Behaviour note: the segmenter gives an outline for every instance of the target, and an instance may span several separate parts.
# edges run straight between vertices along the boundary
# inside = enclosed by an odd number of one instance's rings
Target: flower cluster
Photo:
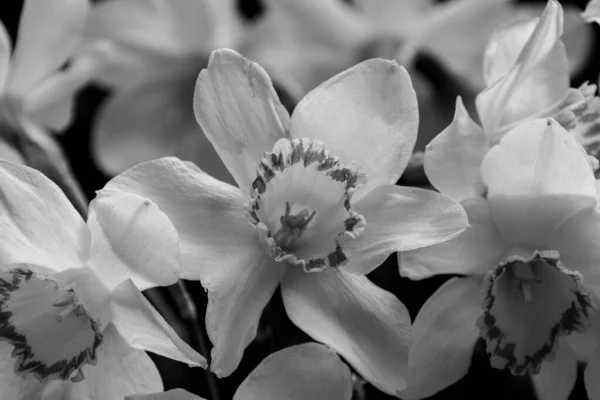
[[[276,292],[291,323],[313,340],[278,350],[262,360],[238,387],[233,399],[351,399],[363,379],[382,393],[405,399],[422,399],[440,392],[466,376],[477,339],[484,342],[491,366],[516,376],[530,376],[539,399],[567,399],[576,381],[578,362],[586,362],[584,381],[589,398],[600,398],[599,371],[600,219],[599,191],[600,100],[592,83],[570,88],[570,77],[584,57],[569,37],[587,38],[585,22],[600,22],[600,1],[592,1],[584,13],[566,13],[557,0],[549,0],[542,10],[517,7],[502,0],[457,0],[441,5],[410,1],[362,0],[352,6],[338,1],[267,1],[266,15],[254,25],[241,20],[230,0],[111,0],[92,5],[88,0],[25,0],[14,53],[4,26],[0,26],[0,398],[34,400],[199,400],[183,388],[168,390],[147,351],[204,370],[210,382],[237,372],[251,343],[257,338],[261,318]],[[95,122],[91,151],[100,168],[113,177],[86,202],[61,150],[45,129],[62,130],[72,121],[74,94],[92,80],[113,90]],[[208,298],[202,326],[213,348],[197,350],[147,296],[182,280],[199,281]],[[412,319],[402,300],[367,277],[392,256],[401,276],[417,281],[437,275],[454,275],[431,295]],[[444,112],[428,104],[432,96],[416,65],[424,50],[436,56],[451,78],[467,87],[451,94],[455,117],[429,138],[427,119]],[[420,166],[427,181],[417,187],[396,184],[407,172],[419,137],[428,141]]]

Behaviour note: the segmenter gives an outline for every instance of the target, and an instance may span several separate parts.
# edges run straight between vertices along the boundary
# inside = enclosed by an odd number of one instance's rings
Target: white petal
[[[119,332],[130,345],[138,349],[149,351],[172,359],[186,363],[190,366],[197,366],[206,367],[206,360],[179,337],[158,312],[152,306],[135,286],[132,281],[128,280],[116,287],[111,294],[113,317],[113,323]]]
[[[265,152],[270,151],[277,140],[288,136],[289,117],[287,111],[283,108],[268,76],[262,67],[248,60],[232,50],[223,49],[212,52],[208,67],[201,72],[196,83],[193,106],[197,121],[245,195],[249,195],[252,183],[256,177],[256,169]]]
[[[456,108],[453,122],[430,142],[426,148],[424,162],[424,169],[432,185],[442,193],[449,196],[458,201],[467,199],[482,195],[485,190],[480,174],[480,165],[489,148],[488,142],[484,132],[470,117],[460,97],[456,101]]]
[[[106,286],[111,289],[130,278],[141,291],[156,286],[167,286],[175,283],[179,279],[180,265],[179,240],[176,230],[166,215],[152,202],[133,194],[120,192],[100,192],[90,205],[88,223],[91,234],[91,248],[89,265],[100,278]]]
[[[591,0],[587,5],[585,11],[581,15],[583,19],[587,22],[595,22],[600,24],[600,0]]]
[[[354,210],[366,219],[366,228],[357,238],[344,240],[342,247],[350,251],[351,259],[350,264],[342,268],[354,273],[366,274],[381,264],[394,251],[407,251],[429,246],[452,239],[465,230],[468,226],[466,213],[461,205],[448,197],[433,191],[419,188],[385,185],[375,189],[353,205]]]
[[[84,265],[88,258],[90,245],[90,234],[85,223],[58,187],[41,173],[25,166],[0,161],[0,264],[27,263],[42,265],[60,271],[72,267]]]
[[[427,278],[439,274],[450,274],[483,275],[492,269],[498,262],[498,258],[504,250],[504,242],[493,220],[489,204],[485,199],[480,197],[464,201],[462,205],[467,213],[469,226],[464,232],[454,239],[432,246],[412,251],[398,253],[398,259],[401,276],[415,280]]]
[[[140,395],[126,396],[124,400],[206,400],[183,389],[174,389],[161,393],[157,393],[144,395]]]
[[[291,321],[316,340],[324,343],[336,351],[344,358],[367,380],[381,390],[391,395],[405,388],[407,377],[408,349],[408,339],[410,320],[408,312],[404,306],[394,295],[377,287],[364,276],[359,276],[335,269],[327,269],[321,272],[306,273],[301,269],[290,268],[282,284],[282,296],[286,310]]]
[[[412,326],[409,356],[409,377],[407,389],[399,394],[402,399],[419,399],[431,396],[453,384],[465,376],[470,366],[474,346],[479,336],[479,331],[476,325],[476,320],[482,312],[480,296],[481,280],[473,278],[452,278],[440,287],[426,302],[421,308]]]
[[[554,360],[544,363],[539,373],[532,376],[532,381],[536,391],[538,400],[568,400],[570,394],[575,384],[577,376],[577,360],[569,346],[565,341],[562,341],[556,351],[556,355]]]
[[[597,378],[600,376],[600,351],[597,350],[594,354],[591,359],[588,363],[585,369],[584,376],[584,381],[586,390],[589,400],[600,400],[600,379]]]
[[[22,95],[65,63],[79,42],[90,4],[88,0],[26,0],[24,4],[19,25],[18,39],[10,66],[10,72],[6,88],[9,93]]]
[[[6,81],[9,71],[9,66],[11,55],[11,46],[10,37],[3,23],[0,23],[0,92],[3,92],[5,87]]]
[[[428,0],[357,0],[353,3],[361,11],[375,29],[382,33],[393,34],[405,34],[409,33],[411,28],[415,28],[416,22],[423,19],[423,15],[433,10],[434,5],[434,1]],[[406,28],[408,24],[410,28]]]
[[[166,77],[151,77],[130,88],[124,89],[116,93],[106,102],[97,118],[93,133],[93,154],[102,170],[110,174],[117,174],[139,163],[167,156],[175,156],[183,160],[193,161],[205,172],[216,178],[229,183],[235,183],[229,172],[195,120],[191,101],[194,84],[198,70],[189,66],[186,71]]]
[[[279,400],[283,399],[340,400],[350,400],[352,396],[352,380],[350,370],[339,358],[335,353],[324,346],[314,343],[306,343],[286,348],[270,355],[261,362],[240,385],[234,396],[233,400]]]
[[[2,395],[9,399],[20,399],[39,398],[44,388],[44,384],[36,378],[32,376],[25,379],[15,373],[15,359],[10,355],[13,350],[12,345],[4,341],[0,341],[0,386],[2,389]],[[56,399],[47,399],[50,400]]]
[[[355,195],[355,200],[381,184],[395,183],[401,175],[409,160],[416,141],[418,124],[418,115],[416,95],[407,71],[394,62],[381,59],[372,59],[355,66],[337,75],[310,92],[296,107],[292,117],[290,130],[293,137],[304,137],[321,140],[332,155],[340,157],[342,161],[347,164],[354,162],[363,169],[367,175],[367,184],[362,186]]]
[[[157,369],[151,359],[145,352],[130,347],[113,326],[109,325],[104,332],[104,340],[98,349],[98,363],[93,366],[88,366],[83,369],[84,380],[76,383],[61,381],[52,381],[45,388],[42,399],[49,400],[122,400],[124,396],[162,391],[163,387],[161,378]]]
[[[249,255],[247,259],[234,263],[224,265],[202,280],[202,284],[208,292],[208,304],[205,325],[210,339],[214,346],[211,353],[211,371],[219,377],[228,376],[236,370],[242,358],[244,350],[256,336],[259,320],[263,310],[273,294],[289,265],[284,262],[276,263],[265,253],[263,249],[257,248],[254,254]]]
[[[538,119],[522,123],[508,133],[499,144],[491,149],[483,161],[481,170],[483,180],[488,189],[487,197],[490,202],[494,219],[505,238],[525,244],[540,244],[571,216],[583,209],[596,207],[596,194],[595,179],[588,158],[583,149],[566,130],[553,120]]]
[[[200,171],[195,167],[191,168],[183,162],[174,158],[165,158],[138,165],[111,180],[103,190],[111,191],[116,190],[134,194],[152,201],[170,220],[176,229],[179,236],[182,266],[181,278],[199,280],[204,276],[220,269],[223,265],[237,264],[247,261],[249,253],[253,253],[258,241],[256,232],[250,225],[243,209],[244,199],[238,189],[219,181]]]

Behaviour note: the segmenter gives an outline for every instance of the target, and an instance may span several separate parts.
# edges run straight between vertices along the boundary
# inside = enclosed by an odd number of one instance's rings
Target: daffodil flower
[[[199,279],[208,292],[206,327],[213,345],[211,370],[221,378],[235,371],[246,347],[254,338],[262,311],[279,284],[287,313],[293,322],[310,336],[336,350],[367,379],[386,393],[394,393],[405,385],[406,344],[410,320],[406,309],[395,296],[377,287],[364,276],[395,251],[422,247],[452,238],[465,229],[466,221],[461,206],[435,191],[394,186],[410,158],[417,130],[416,98],[407,72],[392,62],[379,59],[367,61],[327,81],[304,98],[290,117],[279,101],[266,71],[229,48],[213,52],[207,68],[198,75],[193,106],[199,123],[240,188],[218,181],[192,165],[170,157],[143,163],[119,175],[102,190],[132,193],[152,199],[174,224],[180,236],[183,279]]]
[[[234,395],[232,400],[279,400],[286,399],[309,400],[350,400],[352,396],[352,377],[349,369],[338,357],[334,352],[322,345],[315,343],[307,343],[289,347],[272,354],[265,358],[249,375],[241,384]],[[176,389],[167,392],[148,395],[132,396],[125,400],[204,400],[199,397],[181,389]]]
[[[100,168],[106,173],[114,175],[138,163],[165,156],[174,156],[195,162],[207,172],[222,180],[234,182],[196,123],[190,102],[193,95],[193,85],[199,71],[205,67],[210,52],[215,48],[236,46],[243,28],[235,9],[235,0],[110,0],[95,5],[90,12],[84,35],[86,42],[109,40],[115,47],[113,55],[96,78],[116,91],[103,106],[95,122],[93,134],[93,155]]]
[[[542,399],[567,398],[576,378],[576,357],[570,342],[576,334],[584,333],[599,319],[595,299],[600,290],[600,253],[597,245],[600,241],[600,211],[598,207],[596,183],[591,165],[583,149],[568,132],[552,119],[537,119],[521,123],[506,134],[485,156],[482,163],[465,166],[473,176],[478,169],[484,194],[461,201],[469,217],[470,227],[457,238],[429,248],[402,253],[400,257],[401,274],[416,280],[439,274],[459,274],[465,277],[449,279],[422,307],[413,325],[409,362],[411,380],[403,398],[420,398],[432,395],[463,377],[469,367],[474,343],[480,335],[485,340],[492,367],[509,369],[515,375],[531,374]],[[472,184],[463,176],[448,175],[449,187],[468,193]],[[590,360],[591,371],[595,371],[600,360],[600,353]],[[586,381],[591,378],[586,371]]]
[[[437,189],[459,201],[482,195],[484,190],[478,168],[487,151],[501,139],[506,132],[520,122],[546,116],[555,117],[594,158],[598,153],[598,118],[600,114],[600,99],[594,97],[595,85],[585,85],[578,89],[570,89],[566,55],[560,38],[563,24],[563,13],[559,2],[550,0],[540,18],[520,17],[494,35],[487,48],[484,69],[490,86],[478,95],[476,104],[481,126],[472,120],[461,99],[457,99],[454,120],[448,127],[431,141],[425,152],[424,167],[430,181]],[[455,177],[460,177],[462,183],[457,186]]]
[[[3,399],[69,399],[118,400],[129,394],[150,393],[162,390],[161,378],[144,349],[195,366],[205,366],[205,359],[184,342],[141,294],[139,290],[175,283],[179,276],[180,262],[177,232],[166,216],[149,200],[130,194],[100,195],[91,203],[87,225],[81,218],[58,187],[37,171],[24,166],[0,161],[0,308],[0,381]]]

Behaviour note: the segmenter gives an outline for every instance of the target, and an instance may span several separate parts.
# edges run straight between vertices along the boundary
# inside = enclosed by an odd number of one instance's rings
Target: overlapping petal
[[[330,399],[349,400],[352,396],[352,381],[349,368],[344,364],[334,352],[319,344],[313,343],[306,343],[283,349],[270,355],[259,364],[242,383],[234,396],[233,400],[266,400],[299,399],[330,400]]]
[[[60,271],[77,266],[82,266],[87,262],[90,246],[90,233],[85,223],[59,188],[41,173],[28,167],[0,160],[0,264],[27,263],[42,265]]]
[[[450,274],[483,275],[492,269],[498,262],[498,258],[504,250],[504,242],[496,226],[491,213],[490,204],[483,198],[479,197],[465,201],[461,203],[467,213],[469,226],[463,233],[451,240],[421,249],[398,253],[398,259],[401,275],[415,280],[427,278],[439,274]]]
[[[587,22],[595,22],[600,24],[600,0],[591,0],[587,5],[585,10],[582,14],[582,18]]]
[[[9,71],[10,60],[12,51],[10,37],[4,25],[5,24],[0,23],[0,92],[4,91],[4,88]]]
[[[103,190],[111,191],[115,190],[132,193],[152,201],[171,221],[178,233],[182,264],[181,277],[185,279],[199,279],[219,271],[224,265],[235,265],[246,262],[258,244],[256,232],[250,225],[244,213],[243,206],[246,200],[237,188],[219,181],[175,158],[165,158],[138,165],[111,180]]]
[[[568,399],[575,384],[577,376],[577,360],[569,345],[563,340],[559,345],[554,360],[543,363],[539,373],[532,376],[532,381],[536,390],[538,400],[566,400]]]
[[[487,197],[491,205],[493,217],[504,237],[514,242],[533,244],[545,243],[561,224],[581,210],[596,207],[596,191],[595,180],[589,160],[583,149],[566,130],[553,120],[537,119],[520,124],[508,133],[499,144],[490,150],[483,161],[481,170],[483,180],[488,189]]]
[[[10,70],[6,88],[6,91],[12,94],[25,94],[28,90],[65,63],[75,48],[79,41],[90,5],[88,0],[26,0],[24,5],[19,24],[18,39],[10,65]]]
[[[88,226],[91,232],[91,252],[89,265],[100,278],[106,286],[111,289],[127,279],[131,279],[141,291],[156,286],[165,286],[173,284],[178,280],[180,271],[179,239],[176,230],[166,215],[153,203],[134,194],[121,192],[100,192],[90,205],[88,220]]]
[[[158,393],[142,395],[126,396],[125,400],[206,400],[183,389],[173,389],[162,393]]]
[[[370,272],[381,264],[394,251],[407,251],[437,244],[454,238],[468,227],[467,216],[461,205],[448,197],[433,191],[419,188],[385,185],[375,189],[353,205],[355,211],[366,219],[367,223],[365,230],[355,239],[344,240],[343,248],[350,251],[352,261],[343,268],[354,273],[365,274]]]
[[[412,326],[409,356],[409,377],[407,389],[399,394],[402,399],[420,399],[431,396],[458,381],[466,374],[471,363],[473,348],[479,336],[479,331],[475,322],[482,312],[480,298],[481,278],[452,278],[438,289],[426,302],[421,308]]]
[[[392,294],[377,287],[365,277],[348,273],[341,269],[331,269],[316,273],[306,273],[301,269],[290,268],[282,283],[282,297],[288,315],[295,324],[315,339],[324,343],[336,351],[345,359],[367,380],[386,393],[393,394],[405,388],[407,376],[408,348],[408,339],[410,320],[408,312],[402,303]]]
[[[455,200],[460,201],[482,195],[485,191],[480,173],[480,165],[489,147],[485,134],[479,125],[474,122],[469,115],[460,97],[457,99],[454,119],[450,125],[430,142],[426,149],[424,161],[424,168],[430,182],[442,193],[449,196]]]
[[[152,306],[135,286],[131,280],[127,280],[116,287],[111,293],[111,304],[113,315],[112,322],[118,331],[124,338],[127,343],[135,348],[148,351],[179,361],[186,363],[191,366],[206,366],[206,359],[183,341],[164,319]]]
[[[201,71],[196,83],[193,106],[197,121],[245,195],[250,196],[251,185],[256,177],[256,169],[265,152],[271,151],[275,142],[279,139],[288,136],[289,115],[280,102],[269,77],[261,66],[246,59],[232,50],[223,49],[212,52],[207,68]]]
[[[246,347],[256,336],[259,320],[263,310],[270,299],[288,267],[287,263],[277,263],[258,246],[254,253],[248,255],[247,259],[225,265],[208,276],[203,277],[202,284],[208,292],[208,298],[209,302],[206,314],[206,330],[214,346],[211,354],[211,371],[221,378],[230,375],[238,366]]]
[[[416,140],[418,124],[418,115],[416,95],[407,71],[394,62],[381,59],[372,59],[355,66],[330,79],[305,96],[297,106],[291,119],[290,131],[292,136],[321,140],[332,155],[340,157],[343,162],[349,164],[353,162],[362,167],[367,175],[367,183],[359,188],[353,197],[357,200],[378,185],[396,182],[404,170],[410,158]]]

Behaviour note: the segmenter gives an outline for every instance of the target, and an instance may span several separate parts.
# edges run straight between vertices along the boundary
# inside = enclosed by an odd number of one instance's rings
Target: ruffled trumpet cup
[[[91,203],[87,225],[80,217],[57,186],[40,173],[30,168],[0,161],[0,340],[0,384],[3,396],[9,398],[122,399],[124,395],[162,390],[161,380],[151,360],[142,350],[146,350],[196,366],[205,366],[205,359],[179,338],[139,291],[155,286],[172,284],[178,279],[180,266],[177,233],[167,218],[149,201],[138,196],[122,194],[101,194]]]
[[[411,383],[405,397],[414,398],[427,397],[462,377],[469,366],[472,348],[478,335],[485,339],[493,367],[509,369],[513,374],[535,374],[534,380],[555,379],[562,384],[561,379],[575,379],[573,375],[565,372],[559,379],[551,375],[566,356],[568,368],[576,368],[575,358],[564,338],[570,339],[575,333],[585,333],[599,316],[595,299],[600,290],[600,253],[597,245],[600,241],[600,214],[598,210],[596,183],[590,162],[583,149],[568,132],[552,119],[537,119],[519,125],[508,133],[487,154],[482,162],[480,180],[486,197],[473,197],[462,202],[469,217],[470,228],[453,240],[425,249],[402,253],[400,257],[402,275],[417,279],[437,274],[460,274],[468,277],[452,279],[438,290],[423,307],[415,321],[413,332],[424,335],[414,339],[410,349]],[[450,184],[455,189],[469,188],[472,183],[457,176]],[[449,321],[443,316],[455,313],[456,320]]]
[[[305,96],[290,117],[282,106],[264,69],[231,50],[224,49],[213,52],[208,66],[198,77],[193,107],[199,123],[240,188],[235,187],[208,176],[193,165],[170,158],[140,164],[114,179],[104,190],[137,193],[152,200],[168,215],[180,234],[184,279],[199,279],[208,292],[209,303],[206,315],[206,328],[213,344],[211,369],[219,376],[229,376],[237,367],[246,346],[254,339],[261,313],[279,284],[289,318],[307,333],[337,351],[367,379],[384,391],[392,394],[404,387],[407,336],[410,320],[406,309],[394,296],[376,287],[364,275],[382,263],[394,251],[418,248],[453,238],[467,226],[463,209],[447,197],[431,191],[392,185],[402,174],[415,143],[418,117],[416,100],[407,71],[391,62],[378,59],[367,61],[336,76]]]

